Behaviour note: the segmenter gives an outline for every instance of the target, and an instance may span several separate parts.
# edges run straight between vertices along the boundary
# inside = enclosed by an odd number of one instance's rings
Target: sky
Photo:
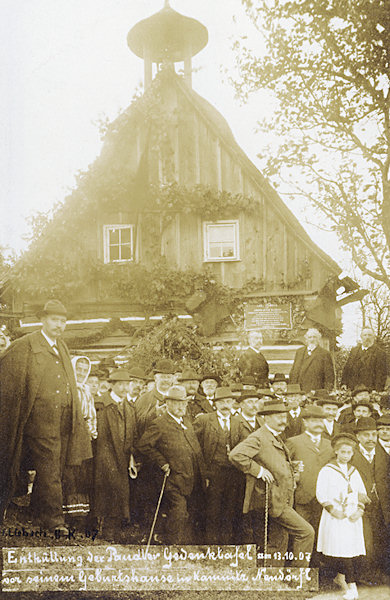
[[[134,55],[127,46],[127,33],[135,23],[161,9],[164,0],[0,0],[0,65],[3,87],[0,96],[0,199],[2,210],[0,226],[0,246],[6,246],[19,252],[26,247],[27,217],[39,211],[47,211],[57,202],[62,200],[74,185],[76,172],[86,169],[101,151],[98,122],[107,117],[111,120],[130,104],[133,94],[143,82],[143,61]],[[209,30],[209,43],[193,60],[193,88],[213,104],[227,120],[237,141],[255,164],[259,166],[257,154],[269,140],[255,131],[257,119],[271,114],[273,107],[272,99],[265,91],[254,94],[244,106],[237,100],[229,78],[236,75],[233,42],[238,36],[246,36],[249,44],[260,54],[263,50],[261,37],[249,20],[239,0],[171,0],[171,8],[201,21]],[[316,243],[344,268],[348,266],[346,258],[337,248],[337,240],[311,223],[315,220],[311,210],[296,201],[288,204]],[[357,336],[356,318],[348,319],[348,341],[352,342]]]

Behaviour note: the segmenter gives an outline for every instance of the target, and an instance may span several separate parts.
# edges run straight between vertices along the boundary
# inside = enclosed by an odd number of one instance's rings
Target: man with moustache
[[[186,415],[187,407],[186,391],[184,387],[176,385],[170,388],[165,396],[166,404],[166,411],[149,425],[138,443],[138,451],[140,455],[148,458],[167,478],[165,493],[165,497],[167,508],[167,527],[166,536],[168,544],[185,544],[191,542],[195,533],[190,527],[197,521],[202,490],[205,484],[203,459],[201,450],[190,420]]]
[[[310,406],[302,410],[302,417],[304,425],[304,433],[287,439],[286,444],[292,460],[301,462],[303,467],[299,475],[295,492],[295,499],[294,506],[296,511],[307,521],[312,525],[316,532],[318,529],[322,508],[316,498],[316,487],[319,471],[333,458],[334,454],[330,441],[322,437],[324,429],[325,412],[319,406]]]
[[[351,350],[343,370],[341,384],[352,390],[360,384],[366,385],[369,390],[383,391],[385,387],[387,377],[389,373],[388,368],[386,353],[375,341],[375,334],[371,328],[365,326],[361,333],[361,342]]]
[[[248,333],[249,348],[244,351],[240,357],[238,364],[239,369],[242,376],[253,376],[258,386],[260,386],[268,382],[269,370],[269,365],[261,351],[263,343],[263,337],[261,331],[253,330]]]
[[[233,530],[238,517],[241,513],[241,508],[238,504],[242,497],[243,477],[230,463],[228,457],[230,451],[240,440],[240,427],[238,417],[231,415],[234,402],[233,396],[230,388],[221,387],[216,390],[214,401],[216,412],[198,415],[194,422],[194,429],[199,441],[204,456],[208,483],[206,494],[206,543],[211,544],[233,544]]]
[[[165,402],[164,397],[173,383],[176,370],[174,363],[169,359],[162,359],[156,362],[155,368],[153,369],[155,385],[154,389],[141,395],[138,400],[135,407],[137,420],[138,436],[141,437],[146,428],[164,409]]]
[[[128,402],[134,406],[141,394],[145,384],[147,380],[147,376],[141,368],[137,366],[134,366],[128,369],[129,380],[128,385],[127,395],[126,397]]]
[[[189,416],[194,419],[197,414],[202,413],[206,402],[205,398],[200,394],[198,392],[201,378],[193,368],[185,368],[179,378],[179,385],[183,385],[186,390],[188,405],[187,411]],[[206,411],[212,408],[206,407]]]
[[[305,346],[297,350],[289,378],[290,383],[299,383],[303,392],[308,392],[314,390],[325,389],[330,390],[334,388],[335,380],[335,374],[333,361],[330,352],[320,346],[321,334],[316,328],[310,328],[305,335]]]
[[[315,401],[317,406],[321,407],[325,414],[324,425],[324,429],[322,433],[322,438],[327,439],[330,441],[333,436],[341,432],[341,425],[337,422],[337,418],[342,402],[333,396],[325,392],[320,395],[313,398]]]
[[[31,506],[42,527],[67,534],[63,509],[67,467],[78,465],[92,456],[90,438],[81,411],[75,377],[67,347],[61,337],[66,327],[67,313],[62,303],[57,300],[48,300],[40,314],[43,328],[14,341],[0,359],[0,480],[1,520],[14,491],[23,461],[28,459],[28,468],[36,470],[31,501]]]
[[[286,414],[288,409],[279,399],[272,399],[266,403],[260,414],[264,417],[265,424],[233,448],[229,456],[230,461],[247,476],[243,513],[253,510],[264,511],[266,489],[265,484],[269,485],[269,509],[270,523],[268,549],[271,556],[279,552],[283,556],[287,548],[288,536],[292,536],[292,552],[294,556],[291,566],[302,567],[307,567],[310,561],[314,540],[314,528],[300,515],[293,509],[294,493],[294,471],[287,448],[280,437],[286,426],[287,420]],[[257,540],[258,544],[262,545],[262,540]]]
[[[367,492],[368,497],[370,501],[365,510],[363,517],[363,525],[366,550],[366,559],[362,573],[362,580],[375,581],[375,575],[376,568],[381,557],[381,538],[383,527],[381,520],[381,514],[377,486],[377,481],[375,475],[375,464],[378,436],[376,422],[372,417],[360,417],[354,427],[354,432],[358,440],[359,444],[352,457],[351,464],[359,471]]]

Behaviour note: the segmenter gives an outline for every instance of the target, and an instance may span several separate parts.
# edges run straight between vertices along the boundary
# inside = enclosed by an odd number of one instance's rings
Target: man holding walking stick
[[[264,511],[266,483],[269,487],[269,503],[270,529],[268,544],[268,552],[271,556],[270,566],[276,562],[280,564],[287,549],[288,536],[293,537],[292,549],[293,559],[290,564],[295,567],[308,567],[314,542],[314,528],[293,509],[294,491],[294,473],[288,450],[280,437],[287,424],[287,407],[278,399],[273,399],[265,403],[264,408],[260,412],[266,423],[233,448],[229,456],[230,461],[247,476],[243,512],[256,511]]]
[[[199,507],[205,483],[203,458],[200,446],[192,426],[190,419],[185,416],[187,407],[186,390],[181,386],[173,386],[168,390],[166,398],[166,412],[152,422],[142,436],[137,446],[138,452],[160,467],[166,476],[165,481],[165,497],[167,504],[167,528],[166,535],[168,544],[187,544],[192,542],[189,515],[193,512],[191,523],[196,523],[196,511]]]

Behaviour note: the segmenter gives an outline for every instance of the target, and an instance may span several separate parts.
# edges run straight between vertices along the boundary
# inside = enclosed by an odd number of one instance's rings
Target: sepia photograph
[[[384,600],[390,597],[390,0],[1,0],[0,7],[2,92],[0,96],[1,163],[0,278],[0,598],[22,600],[77,599],[178,600]]]

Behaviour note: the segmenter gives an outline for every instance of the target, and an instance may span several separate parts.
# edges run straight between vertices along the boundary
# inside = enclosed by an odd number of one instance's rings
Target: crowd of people
[[[148,375],[136,364],[117,365],[111,360],[93,366],[87,356],[71,356],[61,336],[66,326],[66,309],[58,300],[47,301],[41,315],[42,328],[15,341],[3,351],[0,361],[0,469],[1,517],[6,519],[12,503],[28,492],[30,513],[34,523],[65,536],[71,523],[93,522],[104,539],[127,543],[205,544],[211,545],[256,543],[262,551],[267,566],[313,566],[333,570],[346,599],[357,598],[356,581],[379,582],[389,576],[390,466],[390,393],[386,388],[387,370],[386,355],[375,343],[374,334],[366,328],[362,333],[362,343],[351,351],[343,373],[343,391],[336,391],[332,355],[320,345],[321,335],[315,328],[307,331],[304,346],[298,350],[289,377],[280,372],[270,377],[268,364],[261,351],[261,332],[249,332],[249,348],[243,352],[239,362],[241,380],[222,385],[218,373],[199,373],[189,366],[179,370],[170,359],[161,358]]]

